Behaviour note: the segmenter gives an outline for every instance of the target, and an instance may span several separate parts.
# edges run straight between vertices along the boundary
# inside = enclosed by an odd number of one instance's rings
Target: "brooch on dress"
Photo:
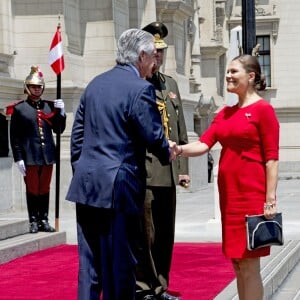
[[[251,117],[251,113],[245,113],[246,118],[249,119]]]

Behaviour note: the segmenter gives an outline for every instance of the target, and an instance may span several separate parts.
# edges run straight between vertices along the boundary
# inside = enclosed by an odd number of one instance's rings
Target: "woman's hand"
[[[268,219],[272,219],[275,215],[277,212],[276,202],[275,201],[273,202],[266,202],[264,205],[264,216]]]

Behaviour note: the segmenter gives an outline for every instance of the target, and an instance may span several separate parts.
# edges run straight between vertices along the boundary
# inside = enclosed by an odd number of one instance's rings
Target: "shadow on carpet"
[[[78,262],[77,245],[61,245],[59,246],[40,251],[18,258],[10,262],[0,265],[0,300],[6,300],[18,299],[27,300],[76,300]],[[170,277],[170,293],[181,296],[183,300],[211,300],[229,284],[234,278],[232,267],[230,261],[224,258],[221,249],[221,244],[217,243],[176,243],[174,250],[172,269]]]

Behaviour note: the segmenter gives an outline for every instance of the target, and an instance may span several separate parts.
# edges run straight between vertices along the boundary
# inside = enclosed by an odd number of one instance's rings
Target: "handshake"
[[[179,156],[182,152],[182,150],[181,146],[176,144],[177,143],[170,140],[168,140],[169,144],[170,156],[170,161],[172,161],[176,159],[178,155]]]
[[[178,156],[182,154],[182,146],[180,145],[178,145],[174,142],[170,140],[169,141],[170,158],[170,162],[171,161],[175,160]],[[190,178],[188,174],[179,174],[178,183],[181,186],[185,188],[188,188],[190,184]]]

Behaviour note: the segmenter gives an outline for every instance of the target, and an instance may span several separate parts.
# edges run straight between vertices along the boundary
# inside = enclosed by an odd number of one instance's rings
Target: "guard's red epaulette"
[[[24,100],[19,100],[11,104],[9,104],[6,108],[6,115],[11,115],[13,113],[14,109],[14,107],[18,104],[22,102],[24,102]]]

